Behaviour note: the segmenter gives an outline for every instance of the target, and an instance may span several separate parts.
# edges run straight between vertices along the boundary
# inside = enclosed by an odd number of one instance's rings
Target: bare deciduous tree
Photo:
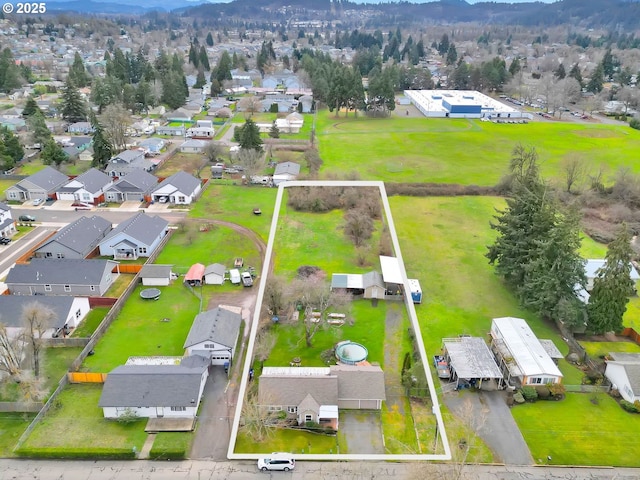
[[[239,110],[244,111],[246,118],[251,118],[256,112],[260,112],[263,108],[261,99],[255,95],[251,95],[242,98],[238,103]]]
[[[576,156],[572,156],[565,159],[562,164],[565,177],[566,192],[570,193],[573,186],[581,183],[587,175],[587,166],[583,159]]]
[[[374,228],[373,220],[367,213],[360,209],[354,209],[348,211],[345,215],[345,234],[349,237],[356,247],[363,246],[367,240],[371,238]]]
[[[259,403],[257,395],[248,395],[243,405],[241,416],[241,431],[245,432],[254,442],[262,442],[272,437],[275,433],[275,429],[282,424],[282,420],[275,416],[274,413],[269,411],[267,407],[270,403],[268,398],[262,398],[263,406]]]
[[[277,336],[274,332],[269,329],[264,329],[257,337],[255,343],[253,352],[254,360],[261,361],[261,368],[265,360],[267,360],[277,341]]]
[[[205,149],[204,154],[208,161],[212,163],[218,162],[221,157],[225,151],[225,147],[221,143],[216,141],[211,141]]]
[[[241,149],[238,153],[238,163],[243,167],[245,175],[250,179],[251,176],[255,175],[265,167],[264,162],[263,152],[255,149]]]
[[[125,151],[127,142],[125,134],[131,122],[131,116],[127,110],[120,104],[113,104],[106,107],[102,115],[100,115],[99,120],[109,141],[116,152]]]
[[[53,310],[38,302],[36,301],[24,305],[21,318],[24,328],[22,336],[31,349],[34,376],[38,378],[40,374],[41,352],[43,345],[43,337],[46,330],[53,327],[57,317]]]
[[[267,283],[265,287],[263,304],[270,315],[278,315],[280,311],[284,308],[286,304],[285,293],[286,287],[284,278],[274,274]]]
[[[23,354],[23,342],[18,339],[10,337],[5,324],[0,322],[0,370],[6,372],[13,378],[18,378],[21,372],[21,362]]]

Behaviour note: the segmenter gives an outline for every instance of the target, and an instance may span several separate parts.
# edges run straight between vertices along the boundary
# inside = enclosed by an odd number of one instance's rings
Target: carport
[[[494,378],[500,388],[503,382],[503,377],[487,344],[481,337],[460,337],[458,338],[447,338],[443,339],[444,353],[448,361],[452,373],[452,377],[456,382],[456,389],[469,385],[481,388],[483,382]]]

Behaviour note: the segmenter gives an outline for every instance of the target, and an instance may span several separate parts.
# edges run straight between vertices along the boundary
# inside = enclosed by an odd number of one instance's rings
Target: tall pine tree
[[[631,235],[626,224],[622,224],[615,238],[609,245],[605,259],[605,265],[599,270],[598,275],[594,280],[594,284],[587,307],[588,321],[588,329],[599,335],[609,331],[618,332],[622,330],[623,324],[623,318],[629,298],[635,292],[635,285],[630,275],[632,266],[631,261],[632,254],[631,243]]]
[[[93,141],[93,153],[92,167],[104,168],[113,154],[113,149],[106,137],[102,126],[93,112],[90,113],[90,121],[94,131],[92,135]]]
[[[77,88],[69,76],[67,79],[61,95],[62,105],[62,117],[69,122],[73,123],[87,120],[86,119],[86,105]]]

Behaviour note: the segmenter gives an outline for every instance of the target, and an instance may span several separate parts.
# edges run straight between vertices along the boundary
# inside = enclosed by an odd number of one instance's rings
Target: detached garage
[[[188,355],[199,355],[206,358],[210,358],[212,365],[223,365],[232,363],[233,357],[239,334],[242,318],[240,313],[234,312],[221,307],[198,314],[195,318],[184,345]]]
[[[161,265],[149,264],[143,266],[140,273],[140,277],[144,286],[166,286],[170,285],[172,279],[176,278],[176,276],[172,271],[172,265]]]

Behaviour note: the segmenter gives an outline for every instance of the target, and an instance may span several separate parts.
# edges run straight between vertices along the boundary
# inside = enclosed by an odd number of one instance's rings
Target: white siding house
[[[188,355],[197,355],[210,358],[212,365],[224,365],[232,362],[242,320],[241,314],[217,306],[217,308],[200,313],[195,318],[184,345]]]
[[[617,389],[624,400],[633,403],[640,400],[640,354],[628,353],[610,353],[609,356],[613,359],[606,362],[605,376],[611,383],[613,387]]]

